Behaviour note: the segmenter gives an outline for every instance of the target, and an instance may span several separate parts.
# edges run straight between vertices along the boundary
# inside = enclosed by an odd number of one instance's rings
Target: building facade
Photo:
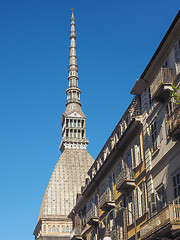
[[[143,131],[145,151],[146,174],[147,184],[147,193],[149,214],[149,218],[147,222],[141,226],[141,239],[179,239],[180,233],[180,159],[180,107],[175,102],[170,93],[172,89],[172,83],[176,86],[180,86],[180,11],[178,13],[159,46],[140,78],[136,82],[132,90],[133,94],[140,96],[141,100],[143,123]]]
[[[104,238],[106,228],[112,239],[135,239],[135,231],[138,239],[160,239],[164,240],[169,239],[180,239],[180,106],[176,104],[174,100],[171,96],[172,84],[179,88],[180,84],[180,11],[174,20],[144,71],[133,87],[131,92],[135,97],[109,138],[93,164],[89,170],[86,185],[81,188],[81,194],[78,196],[76,204],[69,215],[72,219],[73,223],[73,230],[71,235],[71,239],[98,240]]]
[[[138,97],[135,97],[119,122],[88,172],[89,177],[86,181],[86,185],[82,188],[82,192],[78,199],[76,204],[69,216],[73,219],[73,226],[72,239],[86,239],[88,240],[99,239],[103,240],[105,234],[106,226],[110,231],[111,239],[133,239],[135,234],[134,225],[134,217],[136,213],[137,233],[140,236],[140,225],[147,220],[147,203],[145,167],[144,146],[142,127],[141,105]],[[128,209],[131,211],[124,210],[124,208]]]
[[[81,185],[85,184],[85,180],[87,176],[87,172],[92,164],[93,163],[93,159],[86,149],[89,141],[86,137],[86,117],[83,113],[81,108],[80,95],[81,91],[78,85],[78,72],[77,65],[76,46],[75,41],[76,37],[75,32],[75,21],[73,11],[72,13],[71,21],[70,42],[69,74],[68,79],[69,85],[66,91],[67,99],[65,112],[62,116],[62,140],[60,145],[60,149],[62,153],[53,171],[43,198],[36,227],[34,231],[35,239],[46,240],[63,239],[70,239],[70,234],[72,226],[72,222],[67,216],[75,204],[77,193],[81,191]]]

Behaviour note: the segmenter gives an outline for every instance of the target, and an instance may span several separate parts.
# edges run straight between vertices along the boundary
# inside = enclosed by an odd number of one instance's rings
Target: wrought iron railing
[[[87,223],[90,219],[94,218],[98,218],[99,216],[98,207],[94,204],[89,210],[87,214],[86,219]]]
[[[156,93],[160,87],[164,84],[171,84],[173,83],[172,70],[168,68],[161,68],[157,75],[156,76],[153,82],[152,81],[151,90],[151,97],[153,98]]]
[[[120,186],[125,180],[134,180],[134,175],[133,170],[128,168],[124,168],[119,174],[116,178],[116,187]]]
[[[101,195],[99,202],[100,204],[100,208],[107,202],[113,202],[114,200],[114,191],[109,188],[107,188],[105,192]]]
[[[169,224],[174,225],[172,224],[178,225],[176,224],[180,225],[180,205],[167,205],[166,207],[151,218],[145,223],[141,226],[140,235],[141,239],[145,239],[148,235],[149,236],[155,232],[156,232],[169,223]]]

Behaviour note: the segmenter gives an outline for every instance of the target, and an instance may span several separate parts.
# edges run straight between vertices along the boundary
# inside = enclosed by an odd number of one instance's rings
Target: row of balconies
[[[144,224],[141,225],[140,230],[140,237],[142,240],[146,239],[147,240],[157,239],[165,237],[165,240],[168,235],[169,239],[178,239],[176,238],[180,236],[180,205],[176,205],[172,204],[174,205],[168,205],[163,209],[144,223]],[[99,222],[98,221],[98,212],[94,208],[88,212],[87,218],[89,222],[93,224],[89,224],[92,225]],[[122,233],[121,235],[120,230],[117,225],[113,230],[110,231],[111,239],[117,240],[124,239],[124,236],[122,239]],[[82,239],[82,235],[81,228],[75,228],[73,229],[72,234],[72,240],[78,239]],[[100,233],[101,235],[105,233],[105,232]],[[105,228],[101,230],[105,230]],[[94,218],[93,223],[92,221]]]
[[[127,169],[123,169],[120,174],[116,177],[115,181],[117,190],[118,190],[121,192],[127,192],[132,191],[135,187],[135,181],[133,172],[131,169],[125,168]],[[108,211],[113,208],[115,207],[115,202],[114,193],[113,189],[107,188],[106,189],[99,199],[99,208],[104,211]],[[98,223],[99,215],[98,206],[97,206],[94,204],[90,209],[87,214],[86,220],[89,225],[93,225],[97,223]]]
[[[103,148],[88,173],[91,179],[92,179],[109,155],[116,145],[119,144],[117,149],[120,149],[124,147],[124,146],[129,140],[130,135],[132,135],[137,128],[141,122],[141,115],[139,102],[137,98],[135,97],[128,108],[113,132]]]

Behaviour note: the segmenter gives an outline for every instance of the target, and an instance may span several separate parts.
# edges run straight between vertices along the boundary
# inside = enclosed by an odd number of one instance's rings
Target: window
[[[84,126],[84,120],[82,120],[81,125],[83,129]]]
[[[107,224],[108,230],[111,231],[115,229],[116,228],[115,219],[115,212],[114,211],[112,212],[108,215]]]
[[[82,137],[81,136],[80,130],[78,130],[78,138]]]
[[[164,185],[162,184],[161,186],[156,189],[156,199],[157,211],[159,211],[165,207],[166,206],[166,202],[165,193]]]
[[[107,184],[108,196],[110,201],[114,200],[114,177],[112,172],[111,174],[107,180]]]
[[[54,225],[50,227],[48,231],[49,232],[59,232],[59,228]]]
[[[175,60],[176,74],[178,75],[180,72],[180,40],[178,40],[175,45],[174,48]]]
[[[124,217],[124,212],[123,210],[119,210],[117,213],[117,230],[118,228],[117,234],[120,236],[118,236],[119,238],[117,239],[125,239],[125,226],[124,222],[125,218],[124,219],[125,215]]]
[[[140,217],[144,215],[146,211],[146,188],[144,180],[141,184],[140,183],[136,190],[136,196],[135,203],[136,209],[135,207],[136,212],[136,216],[137,218]]]
[[[74,137],[73,136],[73,130],[71,128],[70,133],[70,138]]]
[[[69,123],[69,121],[70,120],[66,119],[66,127],[68,127]]]
[[[166,199],[164,186],[163,184],[161,185],[157,188],[156,189],[152,194],[151,192],[151,213],[154,214],[162,209],[166,206]]]
[[[77,123],[75,119],[74,122],[74,127],[78,126],[77,125],[76,123]]]
[[[178,173],[174,175],[173,180],[174,195],[175,204],[180,204],[180,172],[178,172]]]
[[[74,132],[74,136],[76,139],[77,135],[77,132],[75,128]]]
[[[82,132],[82,138],[84,138],[84,129]]]
[[[154,152],[158,149],[157,140],[157,126],[156,119],[151,125],[151,133],[152,147],[152,152]]]
[[[132,212],[134,215],[134,204],[133,206],[134,200],[134,194],[133,193],[129,195],[126,199],[128,210],[131,212],[127,212],[127,221],[128,225],[131,225],[133,222],[133,217]]]
[[[78,127],[81,127],[80,120],[78,120]]]
[[[70,136],[69,135],[69,130],[66,130],[66,137]]]
[[[132,154],[133,161],[132,164],[133,168],[137,167],[142,162],[142,158],[141,147],[140,138],[139,141],[135,144],[131,150]]]
[[[167,118],[168,120],[169,116],[170,118],[173,112],[173,103],[171,100],[166,107],[166,112]]]
[[[70,119],[70,127],[73,127],[73,121],[74,120]]]
[[[71,227],[69,226],[67,226],[63,228],[62,231],[62,232],[67,233],[71,232]]]
[[[175,60],[176,64],[179,63],[180,63],[180,40],[178,40],[175,45],[174,48]]]

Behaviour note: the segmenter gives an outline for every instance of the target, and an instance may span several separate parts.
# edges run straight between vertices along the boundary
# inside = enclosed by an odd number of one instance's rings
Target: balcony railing
[[[80,227],[76,227],[72,230],[71,235],[71,240],[81,240],[82,238],[81,234],[81,230]]]
[[[172,70],[168,68],[161,68],[157,75],[152,83],[151,88],[151,95],[152,99],[160,100],[164,99],[165,95],[166,95],[165,93],[172,89],[171,86],[172,82],[173,84]]]
[[[123,192],[126,191],[130,191],[134,189],[135,187],[135,183],[134,174],[132,169],[124,168],[117,177],[116,180],[116,187],[119,191]]]
[[[98,223],[98,216],[99,218],[98,214],[99,215],[98,211],[98,207],[94,204],[90,209],[87,214],[86,220],[89,225],[92,225]]]
[[[111,189],[110,191],[110,188],[107,188],[105,192],[101,195],[100,199],[99,203],[100,201],[100,208],[103,210],[109,209],[114,207],[115,205],[114,197],[114,193]]]
[[[167,120],[167,122],[168,134],[174,138],[175,139],[180,139],[180,107],[178,107],[180,106],[176,107],[172,114]]]
[[[164,234],[164,236],[172,234],[173,235],[176,231],[176,234],[180,234],[180,205],[168,205],[168,206],[155,215],[141,226],[140,233],[141,240],[142,239],[156,239],[156,238],[158,235],[158,233],[162,235]]]

